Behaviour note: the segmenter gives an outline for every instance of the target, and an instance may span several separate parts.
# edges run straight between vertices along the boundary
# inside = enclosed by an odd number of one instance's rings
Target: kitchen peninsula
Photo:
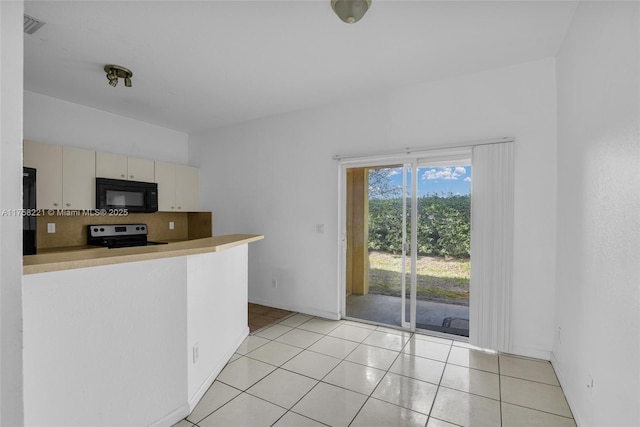
[[[23,276],[24,350],[24,389],[25,425],[148,425],[169,426],[186,416],[194,407],[248,333],[247,318],[248,244],[263,239],[261,235],[234,234],[170,243],[166,245],[113,249],[97,248],[46,253],[24,257]]]

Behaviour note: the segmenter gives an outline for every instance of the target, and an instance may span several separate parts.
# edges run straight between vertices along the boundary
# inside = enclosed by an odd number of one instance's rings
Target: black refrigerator
[[[23,169],[23,233],[23,255],[29,255],[36,254],[36,237],[37,231],[36,224],[37,218],[35,210],[36,208],[36,169],[25,167]]]

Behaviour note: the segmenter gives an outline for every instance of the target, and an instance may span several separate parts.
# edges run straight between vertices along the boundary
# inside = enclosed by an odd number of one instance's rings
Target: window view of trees
[[[417,220],[418,284],[417,295],[418,299],[468,306],[470,267],[471,199],[470,194],[460,194],[428,192],[423,191],[417,199]],[[402,245],[402,187],[397,185],[401,167],[395,168],[373,168],[369,170],[369,229],[368,233],[370,293],[400,296],[401,259]],[[410,235],[410,197],[407,201],[407,237]]]
[[[470,195],[444,195],[430,194],[418,198],[418,217],[417,226],[418,254],[447,257],[466,258],[470,257]],[[398,197],[391,199],[370,199],[369,208],[369,249],[397,254],[402,251],[402,199]]]
[[[471,210],[471,198],[470,194],[460,195],[431,193],[418,198],[417,238],[418,244],[418,254],[444,257],[469,258],[470,254]],[[382,168],[380,169],[371,169],[369,173],[369,249],[397,254],[402,251],[402,199],[401,188],[393,186],[390,178],[398,169]],[[411,234],[407,217],[407,235]],[[410,199],[406,210],[410,211]]]

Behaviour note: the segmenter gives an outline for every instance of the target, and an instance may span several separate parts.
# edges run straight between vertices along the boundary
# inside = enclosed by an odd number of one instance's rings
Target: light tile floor
[[[334,321],[297,314],[247,337],[192,413],[176,427],[294,427],[317,426],[383,427],[406,426],[435,427],[466,426],[576,426],[550,362],[546,361],[480,351],[465,343],[348,321]]]

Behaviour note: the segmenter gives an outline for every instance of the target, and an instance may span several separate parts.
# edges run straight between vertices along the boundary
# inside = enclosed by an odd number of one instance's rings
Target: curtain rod
[[[503,137],[487,140],[469,141],[443,145],[437,145],[428,147],[416,148],[412,148],[408,147],[404,149],[400,149],[392,151],[368,153],[369,154],[347,155],[342,155],[336,154],[332,159],[339,161],[365,159],[396,156],[403,156],[415,154],[426,153],[433,151],[445,149],[466,148],[477,146],[514,142],[516,138],[510,137]]]

